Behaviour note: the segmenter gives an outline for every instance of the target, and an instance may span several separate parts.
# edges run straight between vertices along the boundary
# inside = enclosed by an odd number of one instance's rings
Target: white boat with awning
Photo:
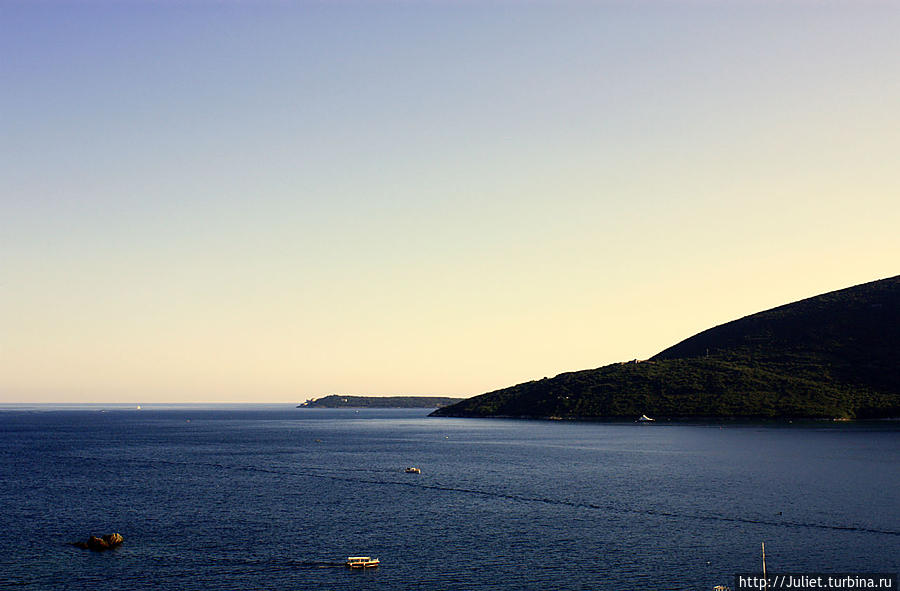
[[[346,566],[350,568],[370,568],[379,566],[380,562],[378,558],[373,558],[366,556],[358,556],[354,557],[347,557]]]

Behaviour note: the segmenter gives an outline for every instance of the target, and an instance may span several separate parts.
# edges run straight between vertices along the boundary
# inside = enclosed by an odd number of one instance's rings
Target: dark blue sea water
[[[0,588],[70,590],[114,587],[121,589],[380,589],[506,589],[711,589],[714,584],[731,584],[733,572],[759,570],[760,542],[765,541],[769,571],[897,572],[900,561],[900,423],[771,425],[737,424],[622,424],[426,418],[422,410],[316,410],[283,406],[195,407],[36,407],[29,409],[8,406],[0,410],[0,503],[5,539],[0,546]],[[88,536],[116,531],[123,533],[126,542],[116,551],[96,553],[67,545]],[[359,573],[339,566],[348,554],[380,557],[379,569]],[[410,464],[422,468],[420,476],[402,472]]]

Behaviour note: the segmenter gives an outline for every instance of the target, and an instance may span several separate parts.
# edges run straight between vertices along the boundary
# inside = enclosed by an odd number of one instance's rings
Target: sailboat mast
[[[766,575],[765,551],[765,545],[762,541],[762,571],[764,583],[763,582],[764,588],[763,586],[764,591],[768,587]]]

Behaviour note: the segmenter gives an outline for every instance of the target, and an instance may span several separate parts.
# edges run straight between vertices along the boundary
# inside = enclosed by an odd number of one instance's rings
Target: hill
[[[752,315],[703,331],[657,354],[649,360],[614,364],[595,369],[572,372],[483,394],[435,411],[432,416],[501,416],[547,418],[633,418],[645,413],[657,417],[867,418],[900,416],[900,287],[899,276],[820,295]]]
[[[301,404],[296,408],[439,408],[459,402],[462,398],[438,397],[405,396],[379,397],[332,395],[317,399],[311,399]]]

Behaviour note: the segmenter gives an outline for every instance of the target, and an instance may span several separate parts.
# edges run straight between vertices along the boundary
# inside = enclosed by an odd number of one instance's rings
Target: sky
[[[900,3],[858,1],[412,2],[2,1],[0,8],[0,402],[294,402],[330,394],[470,396],[545,376],[649,356],[705,328],[799,299],[900,273]]]

